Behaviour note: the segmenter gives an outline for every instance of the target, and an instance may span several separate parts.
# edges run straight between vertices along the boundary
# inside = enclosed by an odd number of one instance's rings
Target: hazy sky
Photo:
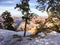
[[[19,11],[17,10],[19,9],[14,9],[14,7],[15,7],[17,3],[19,3],[20,0],[0,0],[0,16],[2,13],[3,12],[6,10],[7,10],[12,13],[10,14],[13,16],[22,16],[21,12]],[[29,5],[30,3],[30,8],[32,12],[37,14],[41,16],[47,16],[47,14],[48,13],[39,11],[36,9],[35,8],[36,3],[37,5],[36,0],[30,0]]]

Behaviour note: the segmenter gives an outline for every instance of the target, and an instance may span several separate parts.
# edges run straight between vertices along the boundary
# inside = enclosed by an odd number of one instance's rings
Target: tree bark
[[[24,38],[26,36],[26,32],[27,22],[27,18],[25,21],[25,25],[24,34]]]

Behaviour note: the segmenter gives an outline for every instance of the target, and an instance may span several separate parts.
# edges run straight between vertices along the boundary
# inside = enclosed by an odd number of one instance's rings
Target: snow
[[[52,32],[48,34],[53,35],[51,34],[55,35],[58,33],[56,31],[52,31]]]
[[[4,30],[0,29],[0,45],[60,45],[60,33],[58,33],[54,31],[50,33],[48,33],[48,35],[43,37],[43,38],[40,36],[36,38],[26,37],[28,36],[24,37],[23,36],[23,32],[13,32],[15,31]],[[21,34],[22,38],[20,37],[13,37],[13,35],[17,35],[20,36]],[[27,32],[27,35],[29,35],[31,34]],[[42,33],[41,34],[42,36]]]
[[[25,31],[14,32],[16,31],[4,30],[0,29],[0,34],[2,34],[6,36],[7,35],[11,35],[16,34],[22,36],[23,36],[24,32]],[[26,32],[26,36],[30,35],[30,33],[28,32]]]

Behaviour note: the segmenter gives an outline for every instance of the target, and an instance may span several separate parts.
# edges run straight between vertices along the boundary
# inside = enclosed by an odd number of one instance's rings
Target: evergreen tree
[[[2,13],[2,18],[6,21],[3,22],[5,29],[11,30],[15,30],[13,26],[12,25],[14,21],[12,17],[11,16],[10,12],[6,11]]]
[[[59,30],[58,25],[57,27],[57,23],[56,25],[54,20],[53,22],[53,18],[56,18],[60,20],[60,0],[37,0],[38,5],[35,7],[40,11],[46,11],[48,15],[48,19],[43,23],[45,24],[41,27],[45,27],[43,26],[48,22],[53,23],[55,28],[56,28],[56,30]],[[51,27],[50,29],[52,29]],[[56,31],[58,32],[60,31]]]
[[[22,16],[22,19],[26,20],[25,21],[25,25],[24,36],[26,36],[26,29],[28,21],[28,19],[29,21],[31,16],[33,16],[29,13],[30,11],[29,4],[29,0],[21,0],[20,3],[21,4],[16,4],[16,7],[14,8],[19,8],[24,16]]]

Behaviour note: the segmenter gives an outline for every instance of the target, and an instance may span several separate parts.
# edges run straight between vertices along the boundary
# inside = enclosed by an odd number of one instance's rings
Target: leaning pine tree
[[[48,15],[48,19],[46,19],[46,20],[42,26],[41,27],[42,29],[47,22],[53,23],[55,28],[56,28],[56,31],[57,29],[59,33],[59,29],[56,23],[55,25],[55,22],[57,21],[53,21],[53,18],[58,18],[56,19],[60,20],[60,0],[37,0],[38,5],[35,7],[40,11],[46,11]],[[59,25],[60,25],[60,24],[59,23]],[[51,29],[52,29],[52,28],[51,27]]]

